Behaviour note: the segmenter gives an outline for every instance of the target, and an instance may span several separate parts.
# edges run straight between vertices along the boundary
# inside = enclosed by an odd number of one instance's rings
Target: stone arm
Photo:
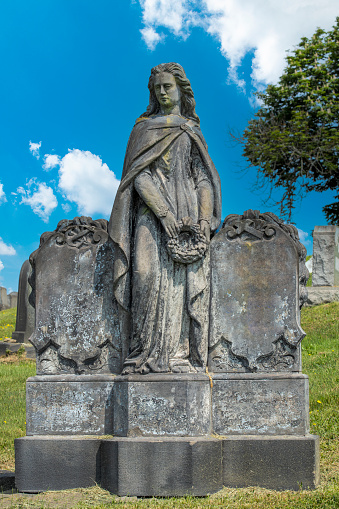
[[[178,234],[178,227],[176,219],[172,212],[168,208],[152,179],[151,175],[145,170],[134,179],[134,187],[144,202],[153,212],[157,216],[166,232],[169,237],[176,237]]]
[[[198,208],[200,228],[202,233],[204,234],[208,242],[210,241],[210,228],[211,220],[213,212],[213,192],[212,188],[210,184],[207,180],[201,180],[197,186],[198,196]]]
[[[193,144],[191,153],[192,167],[192,173],[197,192],[198,200],[198,218],[200,225],[201,232],[204,234],[208,242],[210,241],[210,226],[213,213],[214,195],[212,187],[206,173],[206,171],[198,149],[195,144]]]

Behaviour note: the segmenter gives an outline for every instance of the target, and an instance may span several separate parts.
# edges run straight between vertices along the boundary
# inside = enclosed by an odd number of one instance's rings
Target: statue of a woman
[[[206,144],[199,128],[199,119],[195,112],[195,103],[193,91],[182,67],[176,63],[167,63],[153,67],[149,81],[150,102],[146,111],[136,122],[129,139],[121,182],[113,207],[109,228],[116,247],[114,274],[115,295],[127,322],[120,328],[125,334],[128,329],[129,353],[124,363],[123,374],[158,372],[195,372],[205,369],[207,360],[209,301],[209,260],[208,245],[210,237],[220,224],[221,197],[219,176],[208,154]],[[194,256],[185,252],[185,247],[193,250]]]

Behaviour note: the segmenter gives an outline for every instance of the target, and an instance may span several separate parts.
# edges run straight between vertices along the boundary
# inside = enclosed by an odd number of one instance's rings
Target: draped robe
[[[210,222],[212,233],[220,225],[221,197],[219,176],[208,154],[206,145],[198,125],[192,121],[176,115],[171,115],[137,119],[128,143],[121,183],[116,196],[109,225],[109,231],[116,247],[114,270],[114,294],[123,311],[122,315],[128,323],[121,327],[129,346],[129,354],[125,362],[124,373],[139,373],[176,371],[175,366],[185,361],[194,370],[204,369],[207,361],[209,298],[209,252],[199,261],[186,265],[173,261],[166,249],[167,236],[158,218],[137,191],[141,174],[143,179],[150,179],[159,194],[161,204],[165,204],[178,221],[189,215],[196,224],[201,218],[201,206],[198,202],[198,192],[200,185],[209,188],[212,202]]]

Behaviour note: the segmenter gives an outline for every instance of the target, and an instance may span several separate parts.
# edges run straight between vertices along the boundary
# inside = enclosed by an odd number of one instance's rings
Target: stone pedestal
[[[327,226],[315,226],[313,234],[313,263],[312,286],[316,287],[321,286],[339,286],[339,226],[329,225]]]
[[[15,440],[16,474],[16,486],[19,491],[26,492],[39,492],[49,490],[62,490],[95,486],[100,480],[100,453],[101,443],[100,439],[81,436],[76,436],[59,437],[54,435],[50,436],[23,437]]]
[[[119,436],[193,436],[208,435],[212,431],[210,418],[211,408],[210,379],[206,374],[197,375],[193,374],[152,374],[148,375],[116,376],[114,387],[114,419],[113,434]]]
[[[312,306],[324,304],[339,301],[339,286],[335,287],[325,286],[317,286],[315,287],[309,287],[308,292],[306,304],[308,306]]]
[[[195,437],[190,439],[184,438],[126,438],[106,440],[102,442],[101,457],[102,464],[101,476],[101,486],[118,495],[145,496],[183,496],[187,495],[204,496],[209,493],[214,493],[222,488],[222,442],[218,439]]]
[[[269,489],[278,490],[286,490],[315,489],[319,483],[320,478],[319,465],[319,437],[314,435],[296,436],[227,436],[223,441],[223,486],[238,488],[253,486],[258,486]]]
[[[272,373],[267,375],[250,373],[228,374],[224,373],[213,375],[212,404],[213,431],[220,435],[304,435],[309,432],[309,412],[308,377],[302,374],[280,373]]]
[[[112,396],[114,380],[114,376],[104,375],[51,375],[47,376],[39,376],[28,378],[26,385],[26,424],[27,435],[97,435],[112,434],[113,428],[113,401]]]
[[[319,437],[310,435],[300,436],[272,436],[268,437],[248,435],[237,436],[231,435],[226,437],[170,437],[106,438],[83,436],[44,436],[24,437],[15,440],[16,460],[16,485],[19,491],[28,492],[68,489],[100,485],[111,492],[120,496],[182,496],[186,495],[203,496],[220,490],[222,486],[231,487],[261,486],[269,489],[284,490],[314,489],[319,484]]]

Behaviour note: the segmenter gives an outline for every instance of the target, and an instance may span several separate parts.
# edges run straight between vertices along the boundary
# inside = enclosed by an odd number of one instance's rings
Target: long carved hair
[[[195,111],[195,107],[196,103],[194,98],[194,94],[189,81],[182,66],[177,63],[169,62],[171,63],[160,64],[152,68],[148,86],[150,94],[149,104],[146,111],[140,117],[149,117],[158,114],[160,111],[160,105],[155,95],[154,84],[155,76],[160,73],[165,72],[169,73],[173,75],[180,90],[181,94],[181,115],[200,123],[200,120]]]

